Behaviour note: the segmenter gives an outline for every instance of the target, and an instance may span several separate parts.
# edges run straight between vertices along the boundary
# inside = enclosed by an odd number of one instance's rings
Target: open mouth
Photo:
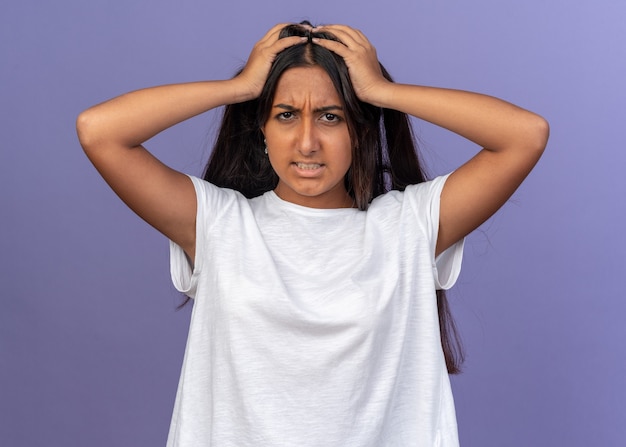
[[[319,163],[308,163],[296,162],[295,164],[299,169],[306,170],[315,170],[321,168],[323,165]]]

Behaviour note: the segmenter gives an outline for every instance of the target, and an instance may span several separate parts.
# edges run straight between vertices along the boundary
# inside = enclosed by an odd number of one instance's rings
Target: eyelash
[[[291,112],[281,112],[283,113],[279,113],[276,118],[279,120],[287,120],[293,117],[293,113]]]

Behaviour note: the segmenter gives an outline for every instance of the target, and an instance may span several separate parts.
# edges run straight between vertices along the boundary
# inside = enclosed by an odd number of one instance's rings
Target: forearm
[[[547,139],[547,123],[540,116],[497,98],[480,94],[457,90],[399,84],[389,84],[382,88],[372,102],[379,106],[398,110],[452,131],[489,150],[497,151],[515,148],[543,150]]]
[[[144,89],[125,94],[88,109],[80,114],[77,125],[80,140],[85,148],[109,144],[126,147],[135,147],[164,130],[180,122],[217,107],[246,100],[249,96],[243,95],[235,79],[225,81],[211,81],[168,85]]]

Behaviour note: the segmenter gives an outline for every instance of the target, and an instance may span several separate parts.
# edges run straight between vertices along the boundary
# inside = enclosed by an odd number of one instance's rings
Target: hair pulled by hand
[[[378,60],[375,48],[361,31],[345,25],[330,25],[314,26],[308,21],[304,21],[297,24],[284,25],[278,35],[279,40],[298,38],[302,39],[301,43],[318,45],[341,57],[348,68],[352,84],[359,99],[370,104],[379,105],[384,99],[385,92],[384,88],[390,80]]]
[[[258,97],[261,93],[265,84],[268,74],[277,55],[285,49],[295,45],[308,42],[306,36],[297,35],[281,37],[281,31],[290,24],[278,24],[272,28],[254,45],[247,62],[241,73],[236,78],[241,84],[239,98],[242,101],[254,99]]]
[[[330,32],[320,30],[320,27],[315,27],[308,21],[303,21],[298,24],[290,24],[283,27],[279,34],[280,39],[291,37],[299,37],[306,38],[306,43],[313,43],[313,39],[321,39],[330,40],[338,42],[341,42],[335,35]]]
[[[384,101],[385,87],[389,85],[390,78],[386,77],[377,56],[376,49],[362,32],[346,25],[326,25],[313,28],[311,32],[311,42],[327,49],[341,57],[348,68],[352,84],[357,95],[360,100],[374,105],[379,105]]]

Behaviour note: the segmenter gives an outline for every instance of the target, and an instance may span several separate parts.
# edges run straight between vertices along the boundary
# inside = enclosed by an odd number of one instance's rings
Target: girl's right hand
[[[291,46],[306,42],[307,37],[293,36],[279,39],[279,35],[282,29],[289,24],[278,24],[269,30],[254,46],[244,68],[240,74],[233,79],[240,84],[239,95],[243,101],[257,98],[261,93],[270,70],[271,66],[275,59],[277,54]]]

